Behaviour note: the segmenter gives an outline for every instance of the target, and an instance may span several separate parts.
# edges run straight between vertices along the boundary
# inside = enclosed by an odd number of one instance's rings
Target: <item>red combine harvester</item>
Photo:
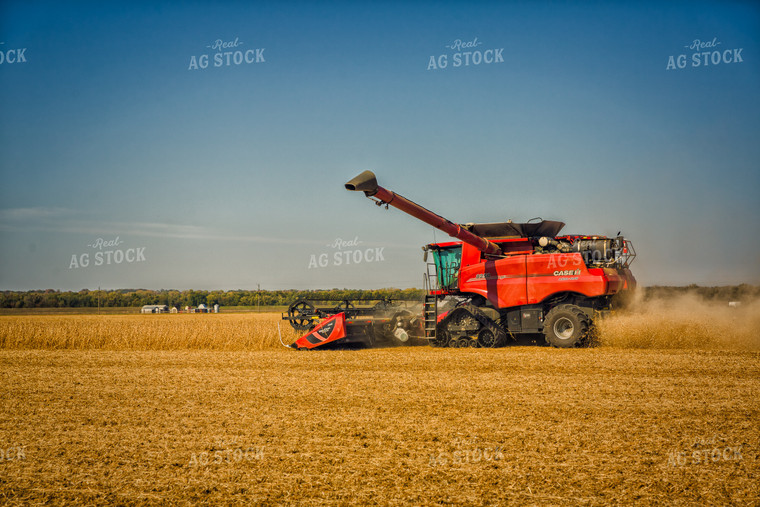
[[[362,192],[379,205],[393,206],[461,241],[430,244],[424,247],[425,254],[432,253],[435,274],[428,271],[429,289],[423,308],[424,336],[435,346],[466,346],[497,347],[506,344],[508,337],[525,333],[543,333],[548,343],[556,347],[574,347],[586,344],[591,334],[595,312],[611,308],[614,297],[635,288],[636,282],[629,268],[635,256],[632,244],[621,236],[614,237],[577,235],[557,236],[565,223],[545,220],[533,223],[512,223],[455,224],[407,199],[378,185],[374,173],[367,170],[344,185],[347,190]],[[454,299],[454,308],[439,313],[439,301]]]
[[[420,337],[439,347],[500,347],[516,335],[543,333],[547,342],[556,347],[573,347],[587,344],[593,331],[593,320],[597,312],[611,309],[614,300],[635,288],[636,282],[629,268],[636,255],[632,244],[622,236],[558,235],[565,223],[556,221],[455,224],[417,204],[378,185],[374,173],[366,171],[345,184],[347,190],[363,192],[378,205],[392,206],[444,232],[458,241],[429,244],[424,247],[426,261],[430,253],[434,261],[429,265],[426,280],[427,290],[421,315],[385,302],[384,306],[356,310],[348,300],[336,307],[318,309],[305,300],[294,303],[283,318],[290,321],[295,329],[310,331],[291,346],[297,348],[315,348],[331,343],[361,342],[369,345],[387,338],[402,343]]]

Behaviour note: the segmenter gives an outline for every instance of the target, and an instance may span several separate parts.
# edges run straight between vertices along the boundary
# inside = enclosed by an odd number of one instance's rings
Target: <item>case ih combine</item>
[[[416,335],[439,347],[500,347],[516,335],[543,333],[547,342],[556,347],[574,347],[586,344],[591,336],[595,312],[611,309],[614,299],[635,288],[636,283],[629,267],[635,256],[632,244],[621,236],[558,235],[565,223],[556,221],[455,224],[415,203],[378,185],[374,173],[367,170],[344,185],[347,190],[363,192],[378,205],[392,206],[444,232],[458,241],[429,244],[423,247],[426,259],[432,254],[432,264],[428,264],[427,292],[421,314],[388,302],[358,311],[349,300],[335,307],[318,309],[305,300],[292,304],[286,318],[297,329],[310,331],[292,345],[297,348],[315,348],[331,343],[358,341],[369,343],[386,339],[405,342]]]

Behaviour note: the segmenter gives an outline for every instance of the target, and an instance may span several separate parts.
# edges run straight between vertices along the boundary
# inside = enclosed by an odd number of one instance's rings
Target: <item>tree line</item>
[[[218,304],[223,307],[246,306],[286,306],[299,299],[328,300],[357,300],[366,299],[421,300],[425,292],[420,289],[403,289],[388,288],[372,290],[361,290],[339,289],[306,291],[302,290],[239,290],[229,291],[217,290],[213,291],[193,290],[154,290],[136,289],[61,291],[53,290],[11,291],[0,292],[0,308],[130,307],[140,307],[144,305],[164,305],[181,308],[188,306],[195,307],[204,304],[211,306]]]
[[[420,289],[404,289],[386,288],[373,290],[334,289],[326,290],[237,290],[231,291],[217,290],[213,291],[193,290],[155,290],[135,289],[63,291],[52,290],[10,291],[0,292],[0,308],[53,308],[76,307],[140,307],[144,305],[166,305],[181,308],[187,306],[196,307],[203,303],[209,306],[217,304],[223,307],[246,306],[286,306],[299,299],[326,300],[357,300],[366,299],[421,300],[425,292]],[[737,286],[706,287],[694,285],[686,286],[653,286],[643,288],[645,299],[666,298],[689,293],[694,294],[704,300],[723,301],[744,301],[760,298],[760,286],[742,284]]]

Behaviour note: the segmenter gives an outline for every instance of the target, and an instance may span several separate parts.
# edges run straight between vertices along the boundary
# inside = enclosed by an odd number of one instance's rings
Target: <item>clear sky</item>
[[[566,233],[626,235],[638,249],[633,271],[642,284],[760,284],[760,5],[756,2],[242,2],[65,2],[1,1],[0,18],[0,289],[165,288],[228,289],[420,287],[424,269],[420,246],[445,236],[395,210],[379,209],[360,195],[343,190],[345,181],[369,168],[383,185],[456,222],[523,221],[537,216],[566,222]]]

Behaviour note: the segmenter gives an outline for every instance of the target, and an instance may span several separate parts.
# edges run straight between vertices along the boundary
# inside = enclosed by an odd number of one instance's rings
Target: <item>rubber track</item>
[[[507,335],[504,331],[495,321],[491,319],[476,307],[470,304],[466,304],[456,308],[449,313],[438,325],[445,328],[452,319],[463,311],[467,312],[483,326],[491,330],[496,338],[494,348],[506,346],[507,340]]]

